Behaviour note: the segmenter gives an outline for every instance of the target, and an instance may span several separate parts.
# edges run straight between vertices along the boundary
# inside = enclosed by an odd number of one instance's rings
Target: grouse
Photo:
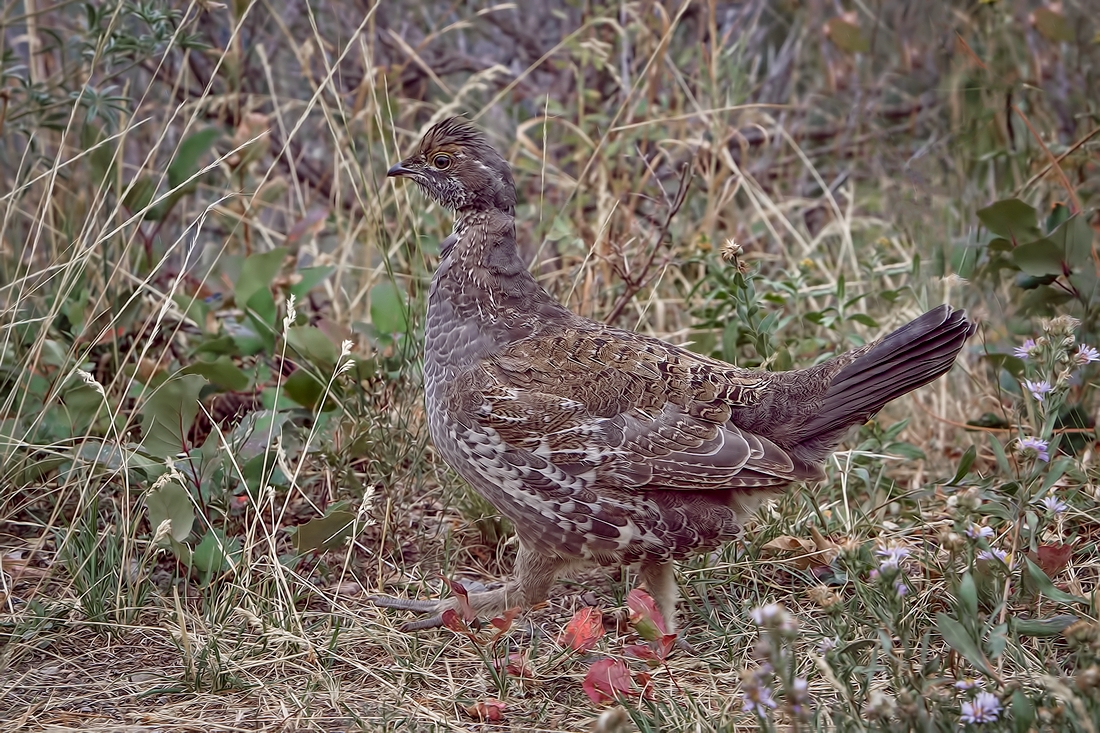
[[[947,373],[975,326],[962,310],[939,306],[882,338],[803,370],[772,372],[739,368],[654,338],[580,317],[561,305],[531,276],[516,247],[515,186],[508,164],[480,132],[458,117],[431,126],[413,154],[390,168],[386,176],[409,178],[440,205],[454,212],[453,233],[443,242],[428,298],[423,372],[430,436],[443,460],[516,526],[518,550],[512,578],[501,588],[468,595],[475,613],[491,616],[513,607],[530,607],[545,600],[558,574],[586,564],[638,564],[641,578],[670,626],[678,596],[673,562],[739,537],[744,519],[793,482],[823,479],[823,463],[851,426],[865,422],[887,403]],[[457,600],[419,601],[376,596],[377,605],[435,615],[403,626],[407,630],[439,626],[445,609],[457,607]]]

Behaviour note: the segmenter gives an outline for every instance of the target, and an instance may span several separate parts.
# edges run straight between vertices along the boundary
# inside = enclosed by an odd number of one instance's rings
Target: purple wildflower
[[[986,526],[980,526],[972,522],[966,530],[966,535],[972,539],[990,539],[994,534],[993,528]]]
[[[910,551],[906,548],[902,547],[878,547],[875,551],[876,555],[881,558],[878,570],[882,572],[889,570],[895,570],[899,569],[901,561],[910,555]]]
[[[748,685],[743,692],[743,705],[742,710],[746,712],[753,712],[758,716],[764,718],[767,714],[769,709],[777,708],[777,704],[773,697],[770,689],[762,685]]]
[[[976,555],[977,559],[988,561],[996,560],[1007,567],[1011,567],[1011,556],[1005,551],[994,548],[988,550],[980,550]]]
[[[1042,402],[1047,394],[1052,391],[1052,386],[1045,380],[1037,381],[1025,380],[1024,384],[1035,400]]]
[[[1090,345],[1081,344],[1078,349],[1074,357],[1075,362],[1079,365],[1084,365],[1100,361],[1100,351]]]
[[[955,688],[962,691],[966,691],[978,688],[980,686],[980,682],[973,678],[964,678],[956,681],[954,684]]]
[[[1048,442],[1036,437],[1030,436],[1018,440],[1017,445],[1017,451],[1023,458],[1034,458],[1044,462],[1049,462],[1049,446]]]
[[[988,723],[997,721],[1002,708],[1000,701],[995,694],[988,692],[979,692],[972,702],[962,702],[962,709],[959,722],[970,724]]]
[[[1069,507],[1066,503],[1062,501],[1055,495],[1052,494],[1045,497],[1041,500],[1041,503],[1049,513],[1057,515],[1062,513]]]
[[[1021,346],[1015,347],[1013,352],[1015,356],[1026,361],[1030,355],[1031,350],[1036,346],[1034,339],[1028,338]]]

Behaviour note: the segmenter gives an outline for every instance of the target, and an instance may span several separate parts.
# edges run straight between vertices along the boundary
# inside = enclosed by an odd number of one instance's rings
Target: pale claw
[[[378,596],[371,596],[367,599],[379,607],[413,612],[423,614],[435,614],[428,618],[405,622],[397,628],[402,632],[409,632],[437,628],[443,625],[442,613],[448,609],[455,607],[455,600],[435,601],[408,599],[380,595]]]

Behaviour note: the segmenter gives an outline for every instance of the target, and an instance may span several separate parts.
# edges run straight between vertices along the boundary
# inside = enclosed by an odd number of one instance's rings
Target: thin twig
[[[1057,172],[1066,190],[1070,197],[1073,208],[1071,213],[1076,214],[1082,211],[1081,204],[1076,193],[1058,162],[1058,161],[1045,144],[1037,131],[1032,125],[1029,120],[1016,105],[1012,105],[1012,109],[1018,114],[1030,131],[1038,144],[1051,162],[1051,164]]]
[[[662,243],[666,237],[673,219],[684,203],[692,178],[692,165],[690,161],[682,167],[678,189],[674,198],[669,202],[667,214],[660,228],[655,242],[644,265],[636,277],[624,276],[625,288],[608,314],[605,318],[605,323],[614,323],[630,300],[649,282],[648,275],[652,267]]]

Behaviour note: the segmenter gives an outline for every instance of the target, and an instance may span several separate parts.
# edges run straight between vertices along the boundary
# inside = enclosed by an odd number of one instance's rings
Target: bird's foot
[[[459,592],[452,589],[455,595],[448,599],[433,601],[406,599],[383,595],[371,596],[367,599],[379,607],[408,611],[420,614],[431,614],[426,618],[406,622],[398,628],[402,633],[441,627],[445,624],[444,616],[448,610],[454,610],[459,618],[468,621],[478,618],[491,618],[503,612],[506,607],[506,588],[467,594],[463,591]]]

